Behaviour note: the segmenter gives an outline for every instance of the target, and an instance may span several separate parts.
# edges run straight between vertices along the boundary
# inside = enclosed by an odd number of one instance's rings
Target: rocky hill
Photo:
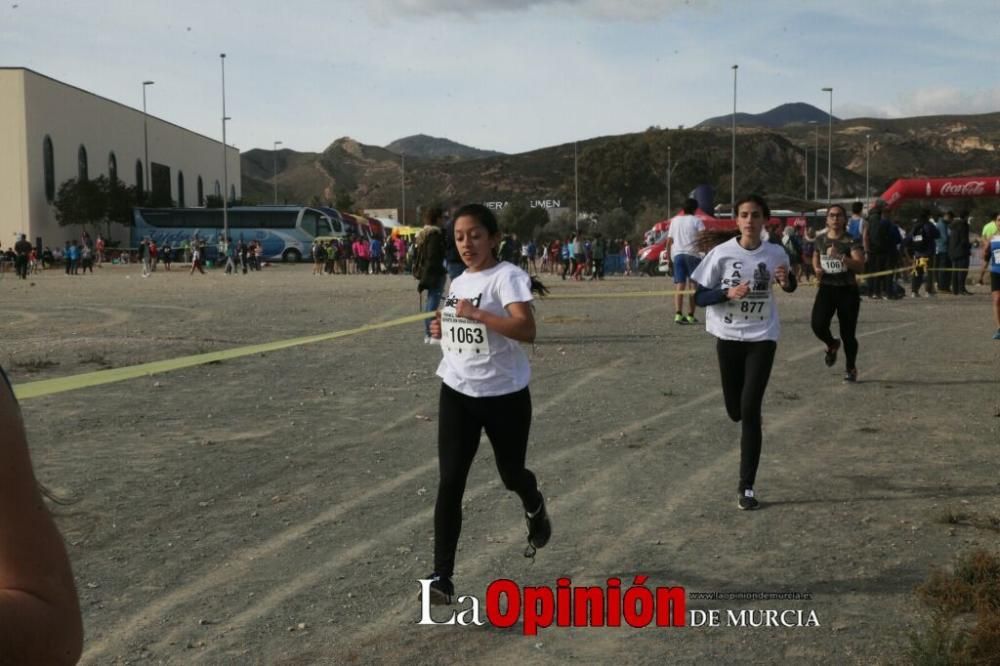
[[[864,196],[866,135],[870,137],[871,192],[880,193],[896,178],[916,175],[939,176],[1000,173],[1000,113],[969,116],[941,116],[900,119],[850,119],[833,123],[833,196]],[[639,133],[594,138],[579,142],[580,210],[601,212],[620,207],[630,214],[666,204],[667,147],[671,148],[674,167],[671,207],[677,206],[687,192],[703,182],[716,186],[718,202],[729,200],[731,135],[729,128],[708,126],[682,130],[652,129]],[[474,159],[407,157],[406,186],[408,207],[435,202],[501,201],[554,199],[571,206],[574,195],[573,144],[565,144],[514,155],[499,155]],[[395,208],[401,204],[401,171],[398,153],[342,137],[321,153],[297,153],[286,149],[277,153],[279,200],[291,202],[334,201],[339,192],[348,192],[358,208]],[[820,195],[826,199],[826,125],[791,124],[778,129],[739,127],[737,145],[737,192],[766,192],[777,206],[805,206],[806,154],[811,196],[815,167],[815,142],[819,138]],[[268,204],[273,198],[274,152],[253,149],[242,155],[244,200]]]
[[[741,113],[737,112],[737,126],[744,127],[781,128],[795,123],[804,124],[815,122],[824,124],[828,123],[830,115],[814,106],[804,103],[787,103],[760,114]],[[695,127],[720,127],[731,128],[732,122],[732,114],[706,119]],[[834,117],[834,123],[840,120]]]
[[[440,158],[472,159],[502,155],[502,153],[495,151],[478,149],[455,142],[445,138],[438,138],[422,134],[418,134],[397,140],[384,147],[388,150],[401,155],[431,159]]]

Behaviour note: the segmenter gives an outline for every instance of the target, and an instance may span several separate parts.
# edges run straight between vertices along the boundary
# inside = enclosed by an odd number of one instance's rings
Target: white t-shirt
[[[726,301],[708,307],[706,313],[706,331],[723,340],[749,341],[779,340],[780,327],[773,290],[775,269],[779,266],[789,267],[788,255],[780,245],[763,242],[753,251],[745,250],[734,238],[710,250],[692,275],[693,281],[706,288],[729,288],[751,281],[751,290],[744,299]]]
[[[442,308],[442,334],[441,345],[443,356],[436,373],[452,389],[472,397],[500,396],[516,392],[526,387],[530,380],[530,363],[519,342],[488,329],[482,323],[455,317],[455,308],[459,299],[467,299],[475,306],[498,316],[509,316],[504,307],[512,303],[533,301],[528,273],[510,263],[502,261],[490,269],[474,272],[466,271],[452,281]]]
[[[704,230],[704,223],[700,218],[694,215],[679,215],[672,219],[668,233],[668,237],[673,239],[671,250],[671,260],[679,254],[699,255],[694,245],[699,232]]]

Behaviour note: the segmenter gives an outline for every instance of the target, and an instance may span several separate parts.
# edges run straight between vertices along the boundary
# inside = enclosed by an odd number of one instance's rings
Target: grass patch
[[[81,355],[79,360],[80,364],[92,364],[104,368],[109,368],[113,367],[112,362],[108,360],[105,355],[97,352],[92,352],[85,355]]]
[[[16,360],[11,363],[12,369],[20,370],[26,373],[33,373],[43,371],[52,367],[59,366],[58,362],[43,358],[34,357],[21,360]]]
[[[972,527],[985,530],[1000,532],[1000,517],[980,514],[964,511],[951,509],[947,509],[938,517],[937,521],[946,524]]]
[[[975,550],[959,558],[952,570],[939,570],[932,572],[928,579],[916,589],[916,596],[929,611],[929,626],[923,631],[911,636],[909,652],[911,663],[921,666],[999,664],[1000,660],[1000,556],[984,550]],[[968,520],[966,515],[954,513],[945,517],[958,521]]]

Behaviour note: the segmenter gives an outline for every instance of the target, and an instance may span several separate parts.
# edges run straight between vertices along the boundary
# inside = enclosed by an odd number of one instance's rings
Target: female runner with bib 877
[[[761,196],[749,195],[738,202],[736,216],[739,235],[711,249],[693,273],[692,279],[697,285],[695,299],[698,306],[706,307],[706,330],[717,338],[717,352],[726,411],[732,420],[741,423],[741,456],[738,492],[738,508],[751,511],[760,507],[753,490],[762,447],[762,403],[772,367],[780,331],[777,309],[771,286],[776,281],[786,293],[794,291],[797,285],[794,273],[790,271],[788,255],[781,245],[762,242],[762,228],[770,216],[769,206]],[[704,232],[701,238],[711,238],[714,232]]]
[[[530,364],[519,342],[533,342],[537,331],[531,307],[533,292],[546,293],[544,286],[515,265],[496,259],[500,236],[496,218],[486,206],[470,203],[455,212],[454,243],[467,270],[452,281],[441,311],[430,324],[430,336],[439,339],[443,356],[436,373],[442,378],[439,406],[438,450],[440,477],[434,516],[434,568],[430,585],[431,604],[450,604],[454,596],[453,576],[456,551],[462,524],[462,500],[469,471],[484,429],[491,443],[502,483],[520,497],[528,524],[528,557],[548,542],[552,529],[535,476],[525,465],[532,410],[529,390]]]

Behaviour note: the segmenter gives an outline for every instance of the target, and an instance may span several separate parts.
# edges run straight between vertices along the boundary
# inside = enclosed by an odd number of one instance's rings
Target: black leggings
[[[484,428],[492,446],[497,467],[505,487],[517,493],[526,511],[537,511],[542,499],[534,474],[524,466],[532,413],[530,394],[527,387],[515,393],[500,396],[477,398],[466,396],[442,383],[440,395],[438,445],[440,480],[434,514],[435,536],[434,556],[436,573],[450,578],[454,571],[455,554],[461,530],[462,518],[462,501],[468,475]]]
[[[846,358],[846,370],[854,369],[858,350],[856,331],[860,307],[860,298],[858,290],[855,286],[838,286],[820,284],[811,314],[811,326],[814,334],[830,348],[835,344],[835,339],[832,335],[830,329],[832,319],[835,313],[839,323],[840,334]]]
[[[742,422],[740,476],[738,492],[753,488],[760,457],[762,441],[762,423],[761,408],[776,350],[776,341],[743,342],[718,339],[717,350],[726,410],[732,421]]]

